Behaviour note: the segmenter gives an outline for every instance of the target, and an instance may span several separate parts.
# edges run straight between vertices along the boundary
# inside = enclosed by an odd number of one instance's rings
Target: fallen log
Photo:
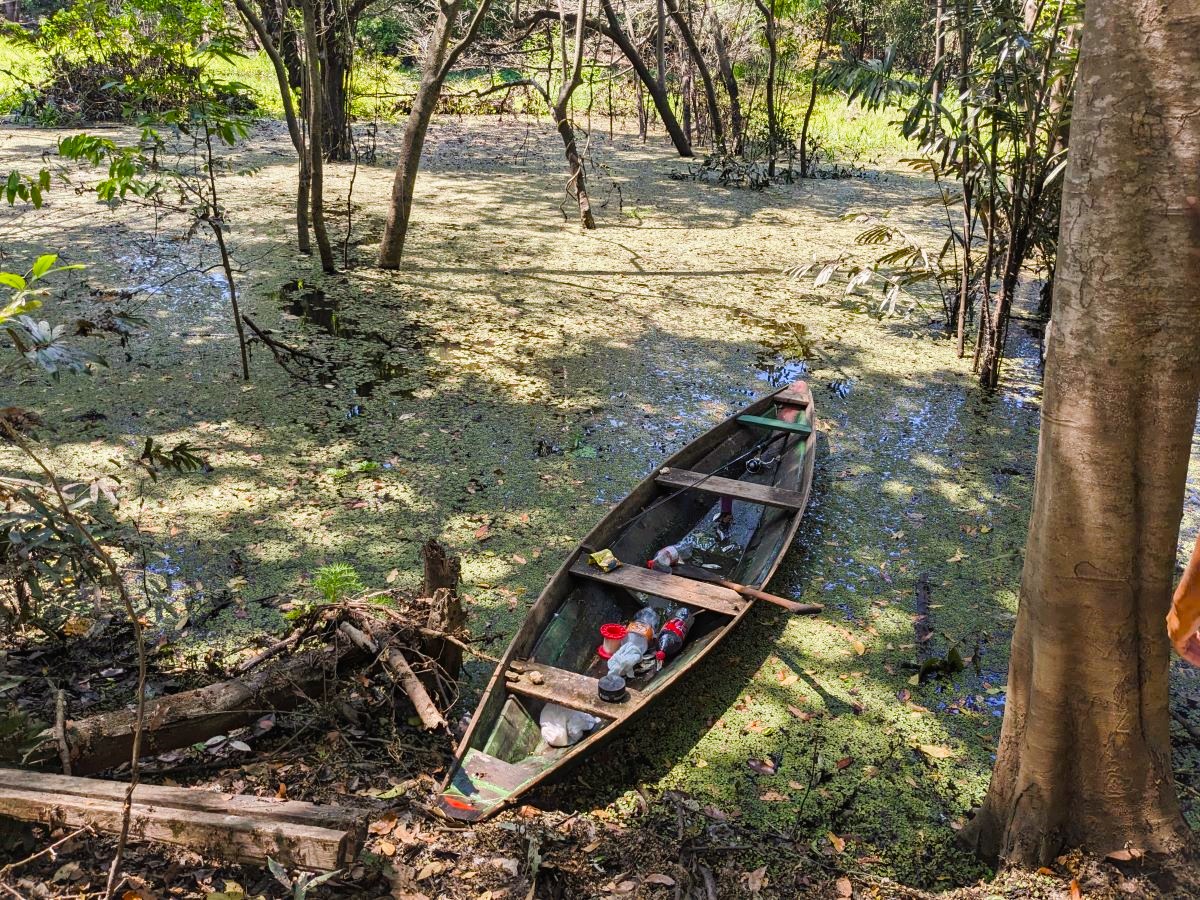
[[[443,729],[447,727],[447,722],[403,654],[397,649],[385,644],[381,651],[378,644],[373,638],[354,626],[346,622],[341,622],[338,629],[353,643],[367,652],[379,655],[381,663],[410,699],[426,730]]]
[[[361,660],[364,654],[357,646],[351,645],[336,648],[304,651],[272,667],[260,669],[244,677],[147,701],[141,747],[143,756],[154,755],[207,740],[212,736],[253,723],[266,712],[293,708],[310,696],[320,696],[327,681],[344,668]],[[127,708],[65,723],[65,738],[73,773],[79,775],[95,774],[130,760],[136,714]],[[53,728],[42,732],[37,746],[24,757],[24,764],[45,768],[60,759],[60,741]]]
[[[130,837],[181,846],[198,853],[237,863],[265,864],[269,857],[287,866],[319,871],[341,868],[354,859],[361,841],[362,814],[344,808],[154,785],[139,785],[134,789]],[[19,820],[68,827],[89,826],[97,831],[120,832],[127,784],[11,769],[0,769],[0,815]]]

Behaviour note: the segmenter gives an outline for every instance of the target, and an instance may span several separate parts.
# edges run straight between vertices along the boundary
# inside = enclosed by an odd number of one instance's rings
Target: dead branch
[[[388,672],[409,697],[426,730],[444,729],[448,726],[446,721],[403,654],[397,649],[385,643],[382,650],[374,638],[347,622],[343,622],[337,627],[351,642],[365,651],[375,654]]]

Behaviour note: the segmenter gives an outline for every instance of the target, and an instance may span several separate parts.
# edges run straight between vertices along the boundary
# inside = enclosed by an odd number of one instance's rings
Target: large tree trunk
[[[713,79],[687,18],[682,14],[677,0],[666,0],[666,7],[679,32],[700,76],[704,90],[714,145],[720,151],[725,151],[725,137],[723,124]]]
[[[322,143],[327,161],[350,161],[353,155],[350,127],[349,89],[353,55],[353,37],[354,23],[344,3],[333,0],[323,0],[326,31],[322,36],[322,108],[325,116],[322,125]]]
[[[600,0],[609,27],[601,32],[614,41],[629,61],[654,102],[655,107],[679,155],[685,157],[693,156],[692,149],[671,108],[669,98],[665,90],[659,86],[655,77],[649,70],[627,34],[623,30],[610,0]]]
[[[1053,328],[1050,340],[1036,488],[1009,677],[1008,700],[992,782],[985,803],[966,833],[986,857],[1021,866],[1047,865],[1063,848],[1079,846],[1101,855],[1130,846],[1152,855],[1175,855],[1190,839],[1175,796],[1169,735],[1167,613],[1200,380],[1200,122],[1195,110],[1195,86],[1200,83],[1199,0],[1091,0],[1087,7],[1068,169],[1064,189]]]

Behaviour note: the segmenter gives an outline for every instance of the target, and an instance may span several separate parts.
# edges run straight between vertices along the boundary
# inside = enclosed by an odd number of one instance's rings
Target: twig
[[[1200,741],[1200,729],[1190,723],[1185,714],[1178,710],[1172,710],[1170,715],[1194,738]]]
[[[60,839],[23,859],[6,865],[0,869],[0,878],[15,870],[45,855],[52,854],[59,847],[85,832],[91,833],[92,829],[90,825],[84,825]]]
[[[249,316],[242,314],[241,318],[251,329],[254,333],[271,351],[278,361],[280,357],[280,352],[286,353],[292,356],[305,358],[322,365],[326,365],[327,361],[319,356],[291,346],[283,342],[271,337],[251,320]]]
[[[283,639],[271,645],[253,657],[238,664],[233,670],[234,675],[242,675],[254,668],[284,651],[292,648],[306,636],[311,628],[311,621],[294,630]]]

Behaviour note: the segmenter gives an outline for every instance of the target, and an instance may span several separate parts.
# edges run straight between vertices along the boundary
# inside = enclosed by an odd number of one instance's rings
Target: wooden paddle
[[[703,568],[680,563],[672,568],[672,573],[684,577],[716,584],[735,591],[745,597],[761,600],[774,604],[797,614],[816,614],[823,611],[823,605],[800,603],[763,591],[724,579]]]

